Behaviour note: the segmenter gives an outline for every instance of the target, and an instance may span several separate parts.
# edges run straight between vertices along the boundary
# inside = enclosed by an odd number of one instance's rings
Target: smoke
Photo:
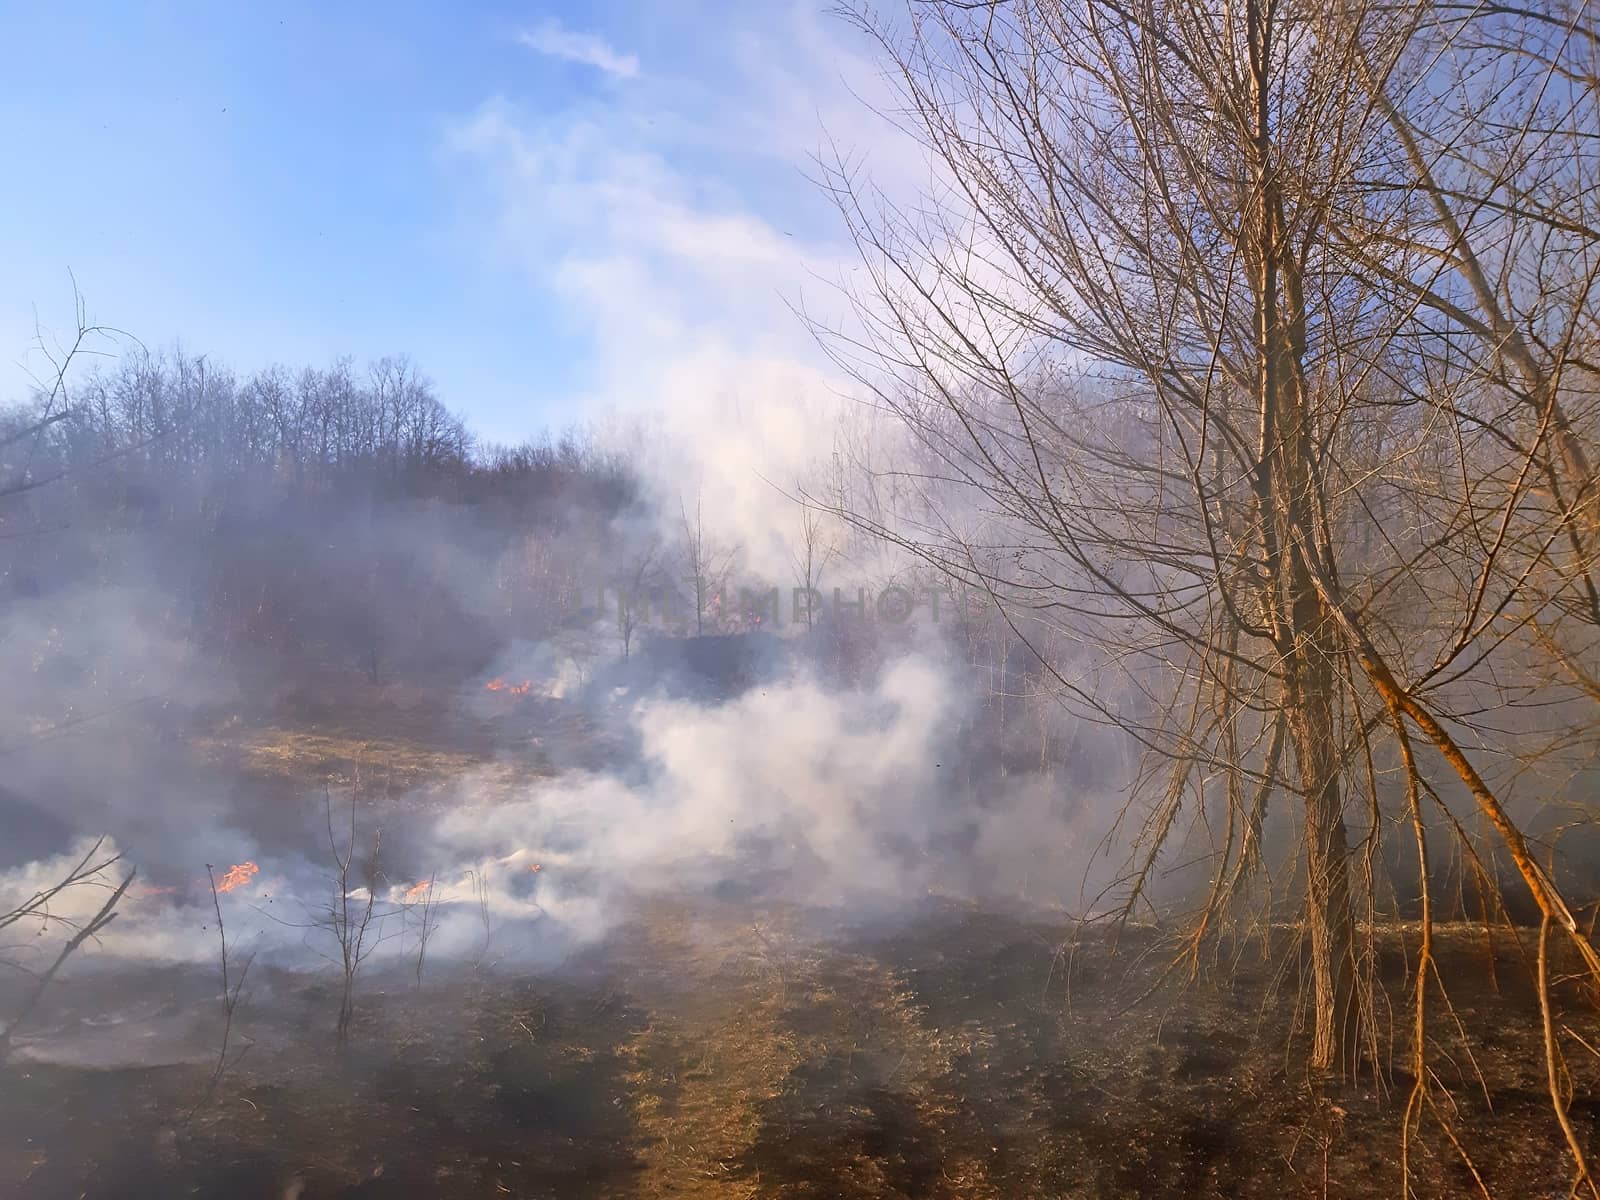
[[[639,755],[629,774],[609,773],[557,781],[513,803],[451,812],[437,825],[439,843],[471,856],[506,846],[527,847],[547,865],[541,891],[558,907],[581,897],[591,912],[611,912],[624,897],[652,891],[696,891],[753,878],[783,898],[805,903],[856,901],[879,904],[919,892],[933,881],[928,855],[949,824],[936,811],[942,765],[938,745],[950,722],[948,691],[936,667],[923,658],[899,661],[871,688],[835,693],[804,676],[758,689],[719,705],[656,699],[641,701],[629,716]]]
[[[406,890],[429,878],[441,913],[429,956],[547,964],[599,938],[653,896],[715,895],[802,906],[841,919],[890,921],[917,914],[930,896],[997,902],[1074,904],[1096,831],[1086,822],[1104,798],[1073,792],[1065,778],[1036,774],[984,779],[974,795],[957,748],[966,705],[946,657],[922,650],[894,660],[870,682],[855,688],[828,688],[804,668],[716,704],[649,695],[629,705],[619,719],[633,749],[615,769],[509,782],[502,766],[465,773],[412,802],[357,806],[357,866],[377,833],[392,850],[379,859],[376,898],[396,955],[407,951]],[[318,916],[330,901],[331,861],[308,832],[305,852],[277,856],[235,836],[232,854],[259,860],[260,874],[221,898],[233,940],[286,965],[314,966],[332,947]],[[178,886],[134,890],[94,957],[205,962],[216,950],[209,886],[202,871]],[[61,876],[83,846],[0,875],[0,904],[16,902]],[[103,889],[84,886],[65,898],[55,917],[82,921],[102,902]],[[346,839],[343,800],[333,799],[336,839]]]
[[[0,640],[0,670],[8,682],[0,703],[0,763],[5,768],[0,808],[8,833],[0,865],[14,865],[63,846],[74,834],[114,829],[143,861],[159,861],[181,843],[189,854],[207,852],[204,833],[225,821],[229,797],[220,780],[203,772],[172,769],[175,746],[156,731],[181,732],[196,715],[225,704],[236,696],[236,684],[188,638],[182,589],[158,586],[147,573],[155,560],[124,546],[134,565],[109,579],[74,582],[58,590],[8,604]]]
[[[362,852],[381,827],[384,847],[373,883],[384,955],[415,940],[408,890],[432,878],[439,921],[429,960],[552,962],[604,936],[641,903],[691,893],[813,908],[826,919],[897,921],[931,897],[1081,906],[1080,886],[1113,784],[1085,762],[1068,761],[1069,721],[1012,662],[992,628],[981,673],[951,628],[877,628],[868,613],[809,631],[783,620],[795,648],[788,669],[745,689],[673,688],[616,662],[623,651],[615,626],[580,611],[656,547],[654,571],[667,588],[683,586],[682,538],[689,513],[730,558],[727,591],[779,586],[786,617],[808,533],[800,492],[831,501],[862,477],[907,466],[901,429],[861,406],[793,309],[837,329],[850,318],[843,282],[856,257],[816,189],[794,187],[791,152],[815,143],[817,113],[787,103],[749,118],[765,132],[749,144],[783,144],[782,189],[803,200],[780,219],[752,213],[734,193],[681,171],[671,151],[585,120],[535,118],[501,102],[488,103],[450,138],[481,208],[470,222],[520,261],[589,337],[580,395],[570,399],[606,421],[600,447],[627,460],[625,487],[561,445],[523,459],[482,457],[475,468],[451,466],[452,449],[421,467],[406,446],[427,444],[438,414],[424,381],[407,376],[417,399],[412,434],[328,451],[328,429],[385,429],[393,370],[364,385],[349,367],[236,381],[210,376],[178,407],[202,415],[218,410],[258,487],[237,488],[225,470],[206,488],[166,475],[158,463],[140,477],[150,511],[188,513],[171,532],[189,553],[149,559],[182,566],[129,597],[106,586],[109,573],[93,553],[82,610],[60,609],[76,657],[176,697],[179,734],[163,746],[136,728],[119,756],[74,754],[66,743],[46,745],[31,760],[21,793],[60,820],[27,851],[67,854],[80,835],[112,837],[154,884],[129,896],[123,916],[85,958],[206,962],[215,955],[212,901],[202,867],[250,860],[261,866],[250,884],[220,898],[231,938],[289,966],[316,966],[330,953],[320,916],[332,895],[320,796],[302,777],[268,795],[227,769],[173,769],[188,718],[213,732],[234,707],[239,732],[276,721],[292,729],[377,724],[384,712],[365,695],[342,710],[344,679],[367,677],[372,695],[403,686],[422,696],[422,737],[460,734],[499,756],[491,763],[409,793],[360,798],[356,834]],[[911,565],[906,555],[861,539],[829,512],[814,516],[822,594],[870,594]],[[796,12],[796,37],[741,66],[766,79],[806,50],[794,71],[847,71],[862,95],[879,94],[866,63],[839,57]],[[582,713],[605,737],[607,757],[575,753],[561,733],[539,726],[547,714]],[[70,699],[55,679],[0,717],[23,732]],[[140,414],[188,386],[148,364],[115,395],[141,396]],[[22,888],[63,861],[52,853],[0,886]],[[41,634],[20,622],[3,652],[25,657]],[[528,778],[535,737],[560,775]],[[505,481],[522,468],[533,501],[506,500]],[[211,605],[196,623],[207,642],[173,615]]]
[[[850,284],[861,261],[841,226],[815,160],[872,161],[874,185],[903,200],[915,195],[928,170],[925,153],[888,117],[895,99],[866,41],[804,6],[785,6],[746,15],[717,14],[732,35],[696,43],[703,60],[694,79],[652,73],[600,109],[576,99],[570,109],[530,111],[497,97],[452,125],[444,146],[461,182],[462,237],[490,261],[517,263],[534,291],[550,296],[579,343],[569,404],[586,412],[634,461],[662,535],[676,538],[681,507],[701,507],[718,542],[739,549],[745,571],[773,583],[789,580],[801,527],[797,491],[827,492],[859,416],[857,395],[817,341],[815,329],[854,329]]]

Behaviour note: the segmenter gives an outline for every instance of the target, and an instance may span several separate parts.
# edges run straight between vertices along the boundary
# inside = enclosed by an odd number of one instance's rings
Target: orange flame
[[[494,692],[505,691],[514,696],[526,696],[531,690],[531,681],[525,680],[519,683],[513,684],[502,678],[498,677],[489,681],[485,686],[486,690]]]
[[[408,900],[415,900],[421,897],[432,888],[433,882],[431,879],[418,882],[405,890],[404,894],[404,898]]]
[[[260,869],[258,865],[251,860],[231,866],[216,886],[217,893],[227,893],[245,885],[257,875]]]

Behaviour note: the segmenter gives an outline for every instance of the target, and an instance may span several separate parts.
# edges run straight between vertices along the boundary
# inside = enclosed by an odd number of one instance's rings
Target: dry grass
[[[205,737],[194,740],[195,749],[205,757],[237,764],[243,771],[297,781],[348,780],[358,776],[408,787],[465,773],[484,763],[484,758],[406,740],[330,734],[283,728],[266,728],[238,738]]]

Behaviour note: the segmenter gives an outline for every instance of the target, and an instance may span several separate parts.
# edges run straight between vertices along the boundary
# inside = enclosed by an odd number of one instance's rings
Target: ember
[[[489,681],[485,686],[486,690],[494,692],[504,691],[514,696],[527,696],[531,690],[531,681],[524,680],[519,683],[511,683],[501,678],[496,678]]]

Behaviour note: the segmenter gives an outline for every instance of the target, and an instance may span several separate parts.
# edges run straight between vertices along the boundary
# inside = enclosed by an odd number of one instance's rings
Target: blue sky
[[[860,147],[874,73],[843,27],[814,4],[735,5],[678,0],[625,4],[389,3],[5,5],[0,102],[11,166],[0,200],[0,247],[6,267],[0,310],[0,397],[17,400],[25,389],[34,320],[62,332],[72,321],[70,269],[95,319],[126,328],[154,347],[180,341],[240,368],[408,352],[481,433],[506,441],[610,407],[665,405],[707,389],[727,393],[753,374],[780,387],[810,388],[815,364],[786,305],[842,268],[837,219],[802,173],[826,133]]]

